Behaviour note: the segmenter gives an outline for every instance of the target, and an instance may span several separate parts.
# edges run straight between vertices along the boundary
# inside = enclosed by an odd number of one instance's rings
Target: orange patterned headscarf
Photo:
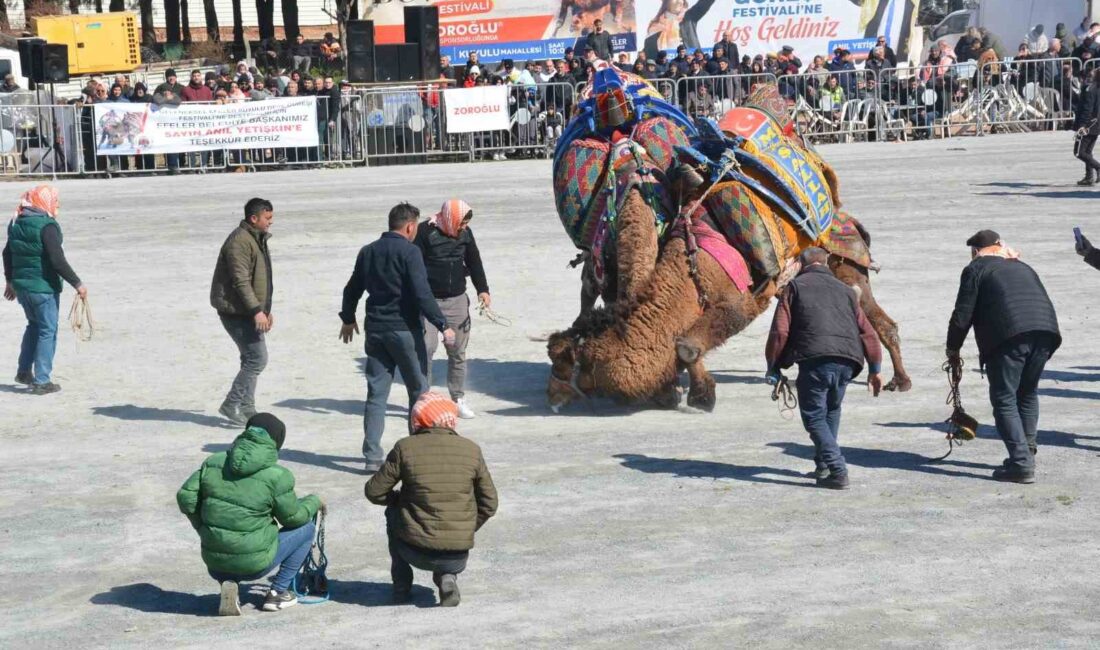
[[[25,208],[31,208],[49,215],[51,217],[56,218],[59,205],[59,194],[57,189],[48,185],[39,185],[25,192],[21,197],[19,206],[15,214],[21,213]]]
[[[453,238],[457,238],[459,234],[461,223],[472,210],[466,202],[460,199],[451,199],[444,203],[439,213],[432,216],[429,220],[434,225],[447,236]]]
[[[457,425],[458,408],[454,402],[438,393],[432,392],[423,393],[412,408],[410,419],[410,425],[412,432],[427,428],[438,427],[454,429]]]

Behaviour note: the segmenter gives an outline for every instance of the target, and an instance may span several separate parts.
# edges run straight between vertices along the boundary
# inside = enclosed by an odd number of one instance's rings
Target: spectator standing
[[[1006,56],[1006,52],[1000,38],[994,33],[983,27],[982,27],[978,29],[982,37],[982,41],[981,48],[982,52],[993,50],[996,61],[1004,60]]]
[[[154,97],[148,93],[148,89],[144,83],[139,82],[134,85],[131,100],[132,103],[152,103]],[[135,156],[135,169],[142,170],[150,171],[155,169],[155,156],[152,154],[144,154]]]
[[[475,413],[465,400],[466,352],[471,330],[470,300],[467,294],[466,277],[470,277],[477,292],[479,304],[489,308],[491,298],[477,242],[469,225],[474,213],[467,203],[459,199],[452,199],[445,202],[438,213],[419,225],[414,243],[421,251],[426,269],[429,287],[447,322],[455,331],[454,344],[445,345],[448,359],[447,386],[451,398],[456,404],[461,418],[474,418]],[[430,390],[432,382],[431,364],[439,341],[439,331],[425,318],[426,380]]]
[[[721,45],[724,51],[725,57],[729,59],[731,63],[731,67],[739,61],[740,57],[739,49],[734,36],[734,30],[732,27],[723,33],[722,39],[716,45]]]
[[[1070,57],[1072,49],[1070,46],[1070,38],[1068,34],[1067,29],[1064,23],[1058,23],[1056,26],[1055,37],[1058,41],[1059,46],[1055,56],[1058,58],[1066,58]]]
[[[854,98],[857,94],[857,73],[849,51],[838,47],[833,58],[826,67],[835,75],[846,96]]]
[[[244,424],[255,412],[255,391],[259,376],[266,366],[268,359],[265,337],[273,327],[272,303],[273,297],[272,265],[268,243],[273,216],[273,207],[270,201],[260,198],[252,198],[244,206],[244,218],[221,247],[214,272],[210,293],[210,304],[217,312],[224,328],[239,350],[240,368],[218,412],[235,424]]]
[[[51,381],[56,342],[62,280],[69,283],[83,300],[87,298],[87,289],[69,265],[62,247],[62,231],[57,219],[60,204],[58,191],[49,185],[40,185],[22,194],[16,216],[7,227],[7,241],[1,254],[6,282],[4,297],[9,301],[17,299],[28,321],[21,344],[15,381],[30,387],[33,394],[43,395],[59,391],[61,386]]]
[[[477,444],[457,433],[458,406],[437,393],[426,392],[417,400],[410,413],[410,436],[398,441],[381,468],[365,485],[365,495],[371,503],[385,506],[394,600],[405,603],[410,597],[413,580],[412,567],[431,572],[439,591],[439,606],[450,607],[460,604],[457,575],[465,569],[476,533],[498,510],[498,495],[480,448]]]
[[[1016,253],[1004,245],[998,233],[983,229],[966,241],[971,250],[972,262],[963,270],[958,295],[948,326],[946,353],[950,364],[960,364],[960,351],[969,331],[973,327],[982,365],[989,382],[989,392],[997,429],[1010,455],[993,474],[993,479],[1019,483],[1033,483],[1039,412],[1038,384],[1046,363],[1062,343],[1055,309],[1039,277],[1031,267],[1019,260]]]
[[[338,69],[342,58],[342,52],[340,44],[332,33],[328,32],[324,36],[320,44],[320,48],[322,63],[322,67],[327,71]]]
[[[454,345],[455,337],[431,292],[421,251],[412,242],[418,230],[419,210],[405,202],[392,208],[388,217],[389,230],[376,241],[360,250],[351,276],[343,291],[341,341],[349,344],[359,329],[355,319],[359,299],[367,292],[365,330],[366,373],[368,389],[364,418],[364,452],[367,473],[376,472],[382,465],[384,457],[381,444],[385,421],[386,406],[395,370],[399,368],[407,389],[410,412],[420,395],[426,391],[427,360],[422,323],[422,317],[443,333],[446,345]]]
[[[1049,47],[1049,40],[1044,31],[1044,26],[1041,24],[1037,24],[1027,34],[1026,39],[1030,52],[1046,52]]]
[[[189,84],[180,91],[181,98],[184,103],[210,103],[214,99],[212,90],[204,82],[203,74],[200,70],[196,69],[191,72]],[[209,164],[210,156],[210,151],[193,152],[188,155],[190,166],[198,166],[200,173],[204,173]]]
[[[597,18],[593,24],[594,30],[587,35],[585,45],[592,50],[598,59],[610,62],[612,58],[612,46],[610,34],[604,31],[603,26],[603,21]]]
[[[769,383],[778,382],[779,370],[798,363],[797,392],[803,425],[809,433],[815,448],[815,476],[817,486],[832,489],[847,489],[849,485],[847,466],[838,444],[842,403],[848,383],[861,372],[864,358],[868,361],[868,387],[876,397],[883,385],[879,374],[882,354],[878,338],[862,310],[855,292],[835,277],[827,267],[828,252],[812,246],[800,254],[802,270],[783,292],[776,310],[766,348]]]
[[[299,499],[294,492],[295,480],[291,471],[278,464],[279,452],[285,441],[285,425],[271,413],[260,413],[251,417],[228,451],[213,454],[185,481],[176,495],[177,505],[200,536],[202,557],[210,576],[220,582],[221,592],[218,614],[224,616],[240,616],[239,582],[258,580],[277,570],[262,607],[263,611],[278,611],[297,604],[297,598],[291,588],[292,581],[308,556],[316,529],[312,520],[318,512],[326,512],[325,504],[314,494]]]
[[[175,69],[168,69],[165,73],[165,82],[157,86],[154,92],[153,103],[160,107],[174,108],[181,104],[183,88],[177,81]],[[167,153],[165,156],[170,175],[179,173],[180,153]]]
[[[1086,176],[1077,184],[1083,186],[1091,186],[1096,184],[1100,175],[1100,164],[1093,155],[1094,148],[1100,133],[1100,68],[1095,68],[1091,73],[1089,83],[1082,92],[1075,113],[1075,119],[1074,128],[1081,139],[1076,154],[1078,159],[1086,165]]]

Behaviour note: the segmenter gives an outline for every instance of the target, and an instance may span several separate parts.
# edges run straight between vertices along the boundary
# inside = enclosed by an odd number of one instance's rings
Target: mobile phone
[[[1077,245],[1081,245],[1083,236],[1080,227],[1074,227],[1073,230],[1074,235]]]

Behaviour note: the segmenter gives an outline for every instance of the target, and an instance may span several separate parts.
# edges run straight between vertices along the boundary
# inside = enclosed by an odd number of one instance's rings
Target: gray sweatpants
[[[455,331],[455,342],[453,346],[445,346],[448,358],[447,386],[452,400],[456,400],[463,398],[466,375],[466,350],[471,329],[470,300],[468,296],[464,295],[436,300],[449,326]],[[425,334],[425,344],[427,355],[427,369],[426,376],[429,389],[432,383],[431,363],[440,341],[440,332],[431,324],[424,320]]]
[[[248,317],[234,317],[219,315],[223,326],[238,348],[240,356],[240,368],[225,399],[225,403],[243,411],[255,411],[255,391],[259,375],[267,365],[268,357],[264,334],[257,331],[253,319]]]

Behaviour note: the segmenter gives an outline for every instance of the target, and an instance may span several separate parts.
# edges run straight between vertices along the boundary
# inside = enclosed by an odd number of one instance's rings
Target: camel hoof
[[[655,394],[652,399],[656,406],[663,409],[674,410],[679,406],[682,394],[682,389],[676,384],[671,384],[663,390]]]
[[[692,364],[696,362],[701,355],[702,351],[699,346],[687,339],[681,338],[676,340],[676,349],[678,358],[685,364]]]
[[[908,392],[912,386],[911,380],[907,377],[893,377],[890,382],[883,387],[883,390],[891,392],[902,392],[900,393]]]
[[[709,413],[713,411],[716,403],[715,380],[711,377],[707,375],[705,385],[697,391],[694,385],[689,393],[687,402],[688,406],[694,407]]]

